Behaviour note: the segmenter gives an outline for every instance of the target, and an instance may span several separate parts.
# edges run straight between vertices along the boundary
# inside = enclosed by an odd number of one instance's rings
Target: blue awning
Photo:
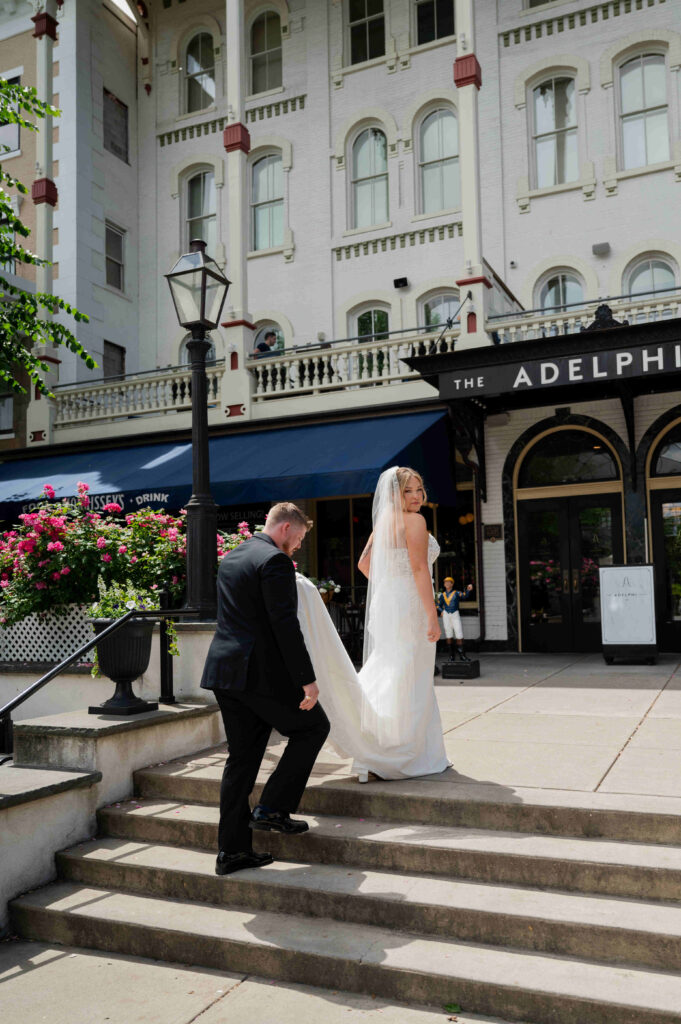
[[[430,499],[447,505],[456,503],[444,412],[434,411],[227,435],[210,439],[210,469],[212,493],[218,506],[372,493],[382,470],[394,464],[409,465],[423,473]],[[90,484],[91,506],[96,509],[115,500],[128,511],[148,505],[157,508],[180,509],[191,496],[191,445],[166,443],[7,461],[0,465],[0,519],[10,520],[42,498],[43,485],[49,483],[59,499],[76,496],[78,480]]]

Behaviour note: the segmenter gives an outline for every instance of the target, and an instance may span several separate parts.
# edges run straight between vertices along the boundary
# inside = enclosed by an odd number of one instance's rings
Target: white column
[[[226,93],[228,112],[228,124],[223,133],[226,161],[227,209],[228,224],[227,235],[227,275],[232,283],[227,298],[223,326],[227,349],[227,361],[222,398],[224,407],[230,416],[240,415],[242,407],[248,415],[252,381],[244,366],[247,355],[252,350],[254,337],[248,305],[248,267],[247,254],[249,250],[249,166],[250,136],[246,127],[244,106],[246,71],[245,65],[246,43],[244,31],[243,0],[225,0],[227,72]],[[237,354],[238,370],[230,369],[232,352]]]

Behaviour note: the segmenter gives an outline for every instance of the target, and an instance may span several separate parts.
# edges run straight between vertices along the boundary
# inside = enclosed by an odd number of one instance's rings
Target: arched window
[[[451,291],[429,296],[422,304],[421,322],[428,327],[437,327],[443,325],[450,318],[454,318],[460,303],[458,292]]]
[[[574,78],[556,76],[542,82],[533,89],[533,139],[536,187],[543,188],[578,180],[579,170],[575,91]]]
[[[651,461],[651,476],[681,475],[681,424],[677,424],[664,436],[658,445]]]
[[[386,222],[389,216],[387,158],[387,140],[383,131],[372,127],[362,131],[354,142],[352,149],[352,194],[353,228],[368,227]]]
[[[646,54],[637,56],[625,62],[619,69],[620,99],[621,143],[624,170],[669,160],[669,141],[666,68],[665,56],[658,54]]]
[[[458,135],[458,125],[456,117],[452,111],[445,109],[439,109],[427,115],[421,124],[420,133],[420,153],[421,205],[423,213],[432,213],[443,210],[455,208],[460,205],[460,181]]]
[[[518,488],[618,480],[620,475],[616,460],[610,449],[598,436],[587,431],[576,429],[567,429],[552,432],[541,439],[531,448],[521,465],[518,478]]]
[[[253,352],[258,358],[269,353],[274,354],[284,353],[285,345],[284,334],[280,326],[275,322],[269,321],[267,322],[258,324],[258,329],[254,337]],[[271,345],[271,335],[274,334],[275,338],[274,343]],[[262,346],[267,345],[267,350]]]
[[[192,339],[191,334],[187,334],[183,339],[180,348],[180,365],[188,365],[191,361],[191,357],[187,345]],[[205,339],[210,343],[210,347],[206,355],[206,363],[216,362],[217,356],[215,343],[208,333]]]
[[[539,294],[539,307],[546,312],[557,312],[563,310],[567,307],[577,305],[583,301],[583,286],[577,275],[562,271],[549,276],[541,286]]]
[[[377,307],[366,308],[355,314],[354,321],[350,328],[361,341],[383,340],[388,337],[389,325],[389,312],[386,308]]]
[[[216,195],[214,179],[214,172],[210,170],[204,170],[193,175],[187,180],[186,189],[186,215],[184,243],[187,251],[191,239],[203,239],[206,243],[207,253],[212,254],[216,253],[217,239],[216,206]]]
[[[659,257],[648,256],[637,261],[631,268],[626,276],[625,287],[624,291],[631,295],[645,296],[650,295],[676,287],[676,275],[673,267],[669,261]]]
[[[200,32],[192,37],[186,47],[184,64],[185,86],[185,108],[188,113],[202,110],[212,105],[215,101],[215,70],[213,38],[208,32]]]
[[[251,28],[251,90],[253,94],[264,92],[282,86],[281,24],[279,15],[273,12],[266,12],[256,18]]]
[[[261,158],[254,163],[252,169],[251,203],[252,239],[253,250],[264,250],[283,246],[284,225],[283,174],[281,154],[272,154]]]

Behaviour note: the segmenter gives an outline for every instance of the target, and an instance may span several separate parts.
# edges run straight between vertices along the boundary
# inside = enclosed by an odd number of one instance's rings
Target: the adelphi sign
[[[681,343],[674,342],[639,348],[628,348],[571,356],[559,356],[553,359],[527,360],[521,362],[467,369],[458,373],[447,372],[440,375],[440,395],[445,398],[466,397],[522,392],[582,382],[595,382],[599,380],[613,380],[675,372],[681,372]]]

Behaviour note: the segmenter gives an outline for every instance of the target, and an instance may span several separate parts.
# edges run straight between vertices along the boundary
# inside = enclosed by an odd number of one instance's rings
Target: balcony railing
[[[247,366],[255,378],[254,402],[263,402],[279,398],[319,394],[334,391],[373,387],[419,379],[418,373],[407,366],[403,359],[416,355],[426,355],[437,346],[438,353],[453,351],[460,327],[456,325],[442,334],[439,328],[422,328],[419,334],[413,329],[305,346],[280,355],[270,355],[248,361]]]
[[[675,288],[657,292],[650,296],[618,296],[565,306],[559,310],[532,310],[508,315],[488,317],[486,328],[494,340],[503,343],[510,343],[579,332],[593,323],[596,307],[605,302],[612,311],[614,319],[620,322],[627,320],[631,325],[681,317],[681,289]]]
[[[73,385],[55,388],[55,427],[105,420],[191,410],[191,368],[186,366],[116,378],[110,378],[86,385]],[[208,381],[208,406],[220,404],[222,380],[225,368],[224,360],[209,365],[206,370]]]

